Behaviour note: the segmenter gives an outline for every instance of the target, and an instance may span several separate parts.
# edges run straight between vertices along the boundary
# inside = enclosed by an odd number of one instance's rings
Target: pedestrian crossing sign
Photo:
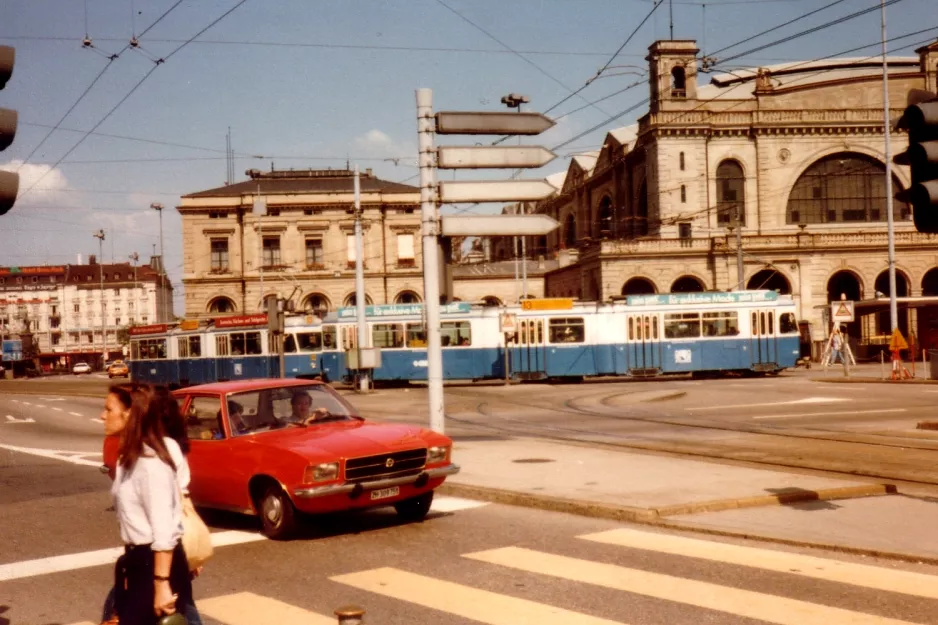
[[[854,301],[840,300],[831,303],[831,320],[834,322],[850,322],[854,321]]]

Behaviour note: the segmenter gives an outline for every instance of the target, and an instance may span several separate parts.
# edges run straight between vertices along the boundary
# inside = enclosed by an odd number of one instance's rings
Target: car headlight
[[[428,449],[427,459],[426,463],[431,464],[443,462],[449,458],[450,446],[433,446]]]
[[[304,470],[303,483],[310,483],[328,481],[337,479],[339,471],[339,462],[331,462],[329,463],[323,463],[316,465],[310,465]]]

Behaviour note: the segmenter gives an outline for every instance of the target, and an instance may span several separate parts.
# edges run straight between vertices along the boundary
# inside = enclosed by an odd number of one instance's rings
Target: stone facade
[[[545,295],[604,300],[629,293],[736,289],[741,281],[744,288],[771,288],[793,294],[812,340],[821,341],[827,336],[829,302],[844,293],[848,299],[865,300],[862,310],[882,311],[875,301],[877,291],[888,294],[884,127],[881,62],[875,59],[795,63],[713,76],[709,85],[698,85],[698,51],[694,41],[658,41],[649,48],[651,98],[648,112],[634,125],[609,132],[600,151],[573,158],[560,191],[536,207],[560,221],[562,227],[547,239],[548,248],[564,252],[576,247],[578,257],[546,275]],[[908,205],[894,201],[898,296],[938,296],[938,237],[915,232]],[[889,94],[893,119],[901,115],[909,89],[935,88],[938,54],[938,43],[919,50],[917,57],[889,59]],[[938,308],[920,308],[900,314],[900,329],[923,334],[938,348],[938,330],[929,319],[938,318]],[[850,334],[866,344],[883,343],[889,320],[879,312],[850,325]],[[907,167],[893,166],[893,192],[908,188],[909,174]],[[907,136],[893,132],[892,154],[905,150]],[[744,276],[737,273],[740,234]]]

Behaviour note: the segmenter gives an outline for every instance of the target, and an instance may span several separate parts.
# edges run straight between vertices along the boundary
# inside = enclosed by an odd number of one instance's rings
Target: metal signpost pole
[[[439,229],[435,184],[435,157],[433,145],[434,121],[432,106],[432,90],[419,88],[416,93],[419,161],[423,255],[424,289],[428,351],[428,388],[430,428],[437,432],[444,433],[444,408],[440,319],[439,257],[438,243]]]
[[[896,274],[892,179],[892,164],[890,126],[890,103],[888,87],[888,65],[886,43],[886,9],[885,0],[881,0],[881,38],[882,52],[884,127],[886,178],[885,184],[887,223],[889,287],[890,307],[890,325],[893,332],[898,328]]]
[[[369,387],[369,376],[367,370],[362,367],[362,349],[366,347],[366,304],[364,280],[363,240],[362,231],[360,193],[360,177],[358,164],[354,169],[354,202],[355,220],[354,229],[356,260],[356,275],[355,279],[356,293],[357,339],[360,392],[367,392]]]
[[[102,258],[99,258],[103,253],[103,242],[105,238],[105,234],[104,230],[100,230],[92,236],[99,239],[99,257],[98,262],[100,281],[99,289],[101,304],[101,324],[102,346],[102,363],[106,361],[106,345],[105,322],[105,308],[104,293],[103,270]]]

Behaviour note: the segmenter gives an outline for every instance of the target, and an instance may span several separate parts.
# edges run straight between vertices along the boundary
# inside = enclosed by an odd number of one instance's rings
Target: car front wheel
[[[260,501],[258,509],[261,519],[264,534],[270,538],[278,540],[286,539],[296,531],[296,512],[291,500],[279,486],[272,485],[265,492]]]
[[[410,522],[416,522],[421,521],[426,517],[430,510],[433,499],[434,491],[430,491],[421,495],[393,504],[398,515],[404,520]]]

